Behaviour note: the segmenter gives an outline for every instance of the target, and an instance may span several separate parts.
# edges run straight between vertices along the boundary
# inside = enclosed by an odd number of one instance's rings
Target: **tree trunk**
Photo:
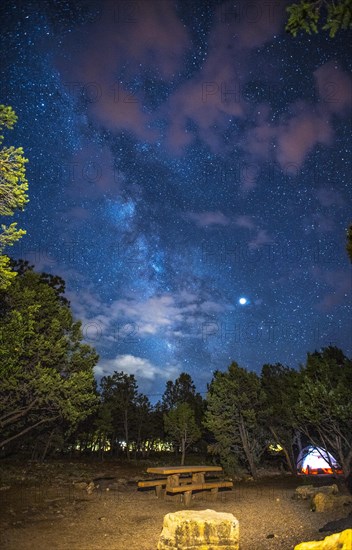
[[[129,440],[128,419],[128,413],[127,408],[124,412],[124,429],[125,433],[126,451],[126,456],[129,461],[130,459]]]
[[[138,425],[137,438],[135,448],[135,459],[137,458],[137,454],[141,452],[141,428],[142,428],[141,424]]]
[[[36,440],[32,451],[31,458],[32,461],[36,460],[37,448],[38,444],[38,440]]]
[[[186,445],[186,440],[184,436],[181,441],[181,466],[184,466],[185,461]]]
[[[254,479],[257,477],[257,471],[253,453],[251,449],[248,432],[244,422],[241,417],[239,424],[239,430],[243,448],[246,456],[249,467],[250,472]]]
[[[274,428],[273,427],[269,427],[270,431],[272,434],[277,444],[278,444],[282,447],[288,467],[292,474],[296,474],[296,469],[293,461],[292,458],[293,453],[292,452],[290,453],[289,451],[279,438]]]
[[[56,428],[53,428],[50,433],[49,438],[48,436],[47,441],[41,458],[41,462],[44,462],[45,458],[47,453],[53,436],[55,429]]]

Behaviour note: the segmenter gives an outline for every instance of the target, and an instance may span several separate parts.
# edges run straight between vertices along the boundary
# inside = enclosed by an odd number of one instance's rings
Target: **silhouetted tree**
[[[239,460],[245,463],[253,477],[256,477],[259,459],[265,447],[266,442],[260,420],[260,415],[263,407],[264,397],[259,378],[256,374],[240,367],[234,361],[225,372],[216,371],[210,384],[207,396],[207,409],[205,415],[205,425],[214,435],[216,442],[216,449],[226,470],[235,469]]]
[[[201,435],[201,432],[197,425],[194,412],[188,403],[180,403],[173,408],[164,416],[165,428],[166,433],[170,434],[175,442],[180,445],[181,451],[181,465],[184,465],[185,461],[186,450],[190,447],[190,445],[200,439]]]

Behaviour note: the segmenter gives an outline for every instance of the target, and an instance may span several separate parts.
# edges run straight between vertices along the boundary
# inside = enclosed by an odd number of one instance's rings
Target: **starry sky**
[[[81,320],[85,339],[97,349],[101,358],[95,370],[97,379],[116,370],[136,375],[140,389],[156,400],[164,390],[166,381],[188,371],[202,394],[216,369],[225,370],[232,360],[259,374],[263,364],[280,362],[295,367],[304,362],[307,352],[332,344],[351,354],[351,269],[345,248],[345,231],[351,221],[351,60],[347,30],[332,39],[325,35],[292,37],[284,31],[286,1],[239,1],[106,0],[6,0],[2,6],[1,103],[12,105],[19,118],[15,131],[6,133],[6,144],[22,145],[28,158],[29,204],[16,218],[28,234],[10,251],[14,257],[26,259],[38,269],[63,276],[74,313]]]

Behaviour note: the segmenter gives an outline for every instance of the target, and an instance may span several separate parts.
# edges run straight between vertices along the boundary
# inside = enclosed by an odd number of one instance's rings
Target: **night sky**
[[[29,204],[15,219],[28,233],[8,254],[63,277],[75,316],[82,320],[85,338],[101,355],[96,371],[97,379],[116,370],[136,374],[140,389],[157,401],[167,382],[185,371],[191,374],[199,391],[204,393],[215,369],[225,370],[232,361],[259,373],[263,364],[279,362],[294,367],[304,362],[307,352],[332,344],[351,355],[351,266],[345,249],[346,229],[351,222],[351,53],[348,49],[350,35],[345,30],[332,39],[325,35],[292,37],[285,32],[285,2],[151,1],[8,0],[2,8],[2,85],[0,102],[13,106],[19,118],[15,131],[6,132],[5,144],[23,146],[28,162]]]

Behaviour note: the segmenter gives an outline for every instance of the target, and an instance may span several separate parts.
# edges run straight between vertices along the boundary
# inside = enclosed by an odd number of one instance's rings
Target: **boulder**
[[[295,546],[294,550],[351,550],[352,546],[352,530],[349,529],[342,532],[331,535],[327,537],[321,541],[317,541],[303,542]]]
[[[231,513],[222,513],[207,509],[198,511],[190,510],[185,510],[167,514],[164,518],[163,527],[157,548],[159,550],[239,550],[239,522]]]
[[[304,500],[311,499],[314,495],[318,493],[331,494],[338,494],[339,490],[336,484],[324,486],[319,487],[315,487],[312,485],[306,485],[297,487],[295,491],[294,498],[300,500],[300,499]]]
[[[341,508],[351,502],[351,497],[343,495],[328,494],[319,492],[313,496],[311,503],[311,507],[312,511],[319,512],[323,512],[336,509]]]

